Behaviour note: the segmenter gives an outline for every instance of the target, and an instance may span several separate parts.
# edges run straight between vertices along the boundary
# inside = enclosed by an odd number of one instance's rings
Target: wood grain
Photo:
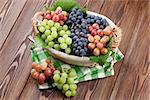
[[[67,98],[58,91],[52,90],[39,91],[36,87],[35,82],[30,76],[31,64],[31,58],[30,51],[31,43],[27,38],[30,33],[31,29],[31,19],[35,12],[40,10],[46,4],[52,5],[54,2],[54,0],[0,0],[0,100],[55,100],[71,99],[76,100],[150,100],[150,16],[150,0],[77,0],[81,6],[85,7],[89,10],[105,15],[113,21],[122,28],[123,32],[123,36],[120,47],[125,56],[123,60],[114,66],[115,70],[115,75],[111,77],[80,83],[78,85],[77,95],[71,98]]]

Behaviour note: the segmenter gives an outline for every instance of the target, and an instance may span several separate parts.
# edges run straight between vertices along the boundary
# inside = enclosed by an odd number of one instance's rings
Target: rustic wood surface
[[[90,10],[105,15],[121,27],[123,31],[123,35],[120,47],[121,50],[125,56],[123,60],[115,65],[115,75],[111,77],[80,83],[77,91],[78,93],[75,97],[69,98],[75,100],[150,100],[150,0],[76,0],[82,5],[80,6],[86,7]],[[59,91],[49,90],[41,92],[36,88],[35,81],[31,78],[30,74],[31,66],[31,56],[30,52],[31,42],[26,38],[32,33],[28,32],[31,30],[31,19],[35,12],[40,10],[46,4],[52,5],[54,2],[54,0],[0,0],[0,100],[39,100],[37,99],[44,100],[55,100],[70,99],[63,96]]]

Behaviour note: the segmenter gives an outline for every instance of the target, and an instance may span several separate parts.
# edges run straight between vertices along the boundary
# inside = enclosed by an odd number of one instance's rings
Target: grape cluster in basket
[[[109,42],[111,37],[112,30],[108,23],[105,19],[98,16],[90,15],[85,15],[81,9],[77,7],[73,8],[69,14],[65,11],[63,11],[61,7],[57,7],[55,11],[51,11],[49,10],[44,14],[43,19],[38,26],[38,29],[40,33],[41,38],[43,39],[49,48],[53,48],[60,51],[73,55],[80,56],[80,57],[93,55],[98,56],[104,54],[106,54],[108,51],[107,45]]]

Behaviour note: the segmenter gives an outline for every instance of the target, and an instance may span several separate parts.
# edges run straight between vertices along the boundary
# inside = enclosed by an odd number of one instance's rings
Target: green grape
[[[46,26],[46,22],[44,21],[43,21],[39,24],[45,27]]]
[[[58,29],[58,31],[61,31],[63,28],[61,25]]]
[[[51,31],[53,32],[54,30],[56,33],[57,29],[56,27],[51,27]]]
[[[69,54],[70,52],[71,54],[71,49],[70,48],[66,48],[65,51],[65,53]]]
[[[48,43],[49,42],[48,39],[45,39],[45,43]]]
[[[55,23],[54,26],[55,27],[58,29],[59,29],[60,25],[59,23]]]
[[[64,30],[61,30],[59,33],[60,36],[62,36],[66,34]]]
[[[64,84],[63,86],[63,90],[66,91],[69,89],[69,85],[68,84]]]
[[[77,89],[77,85],[75,84],[70,84],[69,87],[70,90],[72,91]]]
[[[53,78],[55,82],[59,81],[60,77],[60,75],[58,74],[54,74]]]
[[[55,44],[54,47],[56,50],[60,50],[60,45],[59,44]]]
[[[49,30],[50,28],[48,24],[47,26],[46,24],[45,29]]]
[[[54,42],[52,41],[48,43],[48,45],[50,48],[54,47]]]
[[[55,70],[54,73],[55,74],[60,74],[60,71],[59,70]]]
[[[74,79],[72,78],[68,78],[67,82],[68,84],[72,84],[74,81]]]
[[[63,28],[63,30],[67,31],[68,30],[68,26],[66,25],[64,25]]]
[[[69,90],[65,92],[65,95],[68,97],[70,97],[72,93],[71,92],[70,90]]]
[[[71,33],[68,29],[68,31],[66,31],[66,33],[69,37],[71,34]]]
[[[58,35],[56,31],[52,31],[51,35],[53,38],[57,38]]]
[[[70,77],[75,77],[77,75],[76,72],[77,71],[70,71],[69,76]]]
[[[49,36],[51,32],[50,30],[47,30],[43,33],[47,36]]]
[[[57,84],[57,88],[60,90],[62,90],[63,84]]]
[[[60,45],[61,49],[66,49],[67,48],[67,44],[63,43],[61,44]]]
[[[68,35],[66,34],[62,36],[64,37],[62,38],[68,38]]]
[[[45,30],[46,29],[42,26],[39,26],[38,28],[40,32],[44,32]]]
[[[51,20],[50,19],[47,23],[51,28],[54,24],[55,23]]]
[[[60,75],[64,78],[67,78],[68,77],[67,73],[64,72]]]
[[[66,78],[62,77],[61,77],[59,81],[60,84],[64,84],[66,82]]]
[[[65,39],[66,44],[68,44],[68,45],[72,44],[72,39],[68,37],[68,38]]]
[[[41,38],[45,40],[47,37],[44,33],[43,35],[42,33]]]
[[[47,38],[48,42],[49,42],[53,40],[53,38],[50,34]]]
[[[76,94],[76,90],[72,90],[74,91],[71,91],[71,96],[75,96]]]
[[[59,43],[65,43],[65,39],[61,37],[59,37],[58,40]]]

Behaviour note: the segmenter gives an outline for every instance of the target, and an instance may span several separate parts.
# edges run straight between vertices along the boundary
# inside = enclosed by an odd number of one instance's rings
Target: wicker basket
[[[48,50],[48,51],[53,57],[62,61],[69,64],[81,66],[92,67],[97,63],[90,61],[89,57],[80,57],[73,55],[69,55],[60,51],[58,51],[52,48],[44,48]],[[110,19],[105,16],[89,11],[87,11],[87,14],[92,15],[99,16],[105,19],[106,19],[110,26],[113,30],[112,35],[113,35],[111,47],[114,52],[116,49],[116,47],[117,49],[120,43],[121,39],[121,37],[122,33],[120,28],[115,25]],[[43,17],[44,12],[38,12],[33,16],[32,21],[34,22],[32,23],[33,29],[33,33],[32,35],[33,37],[38,33],[40,32],[37,30],[37,26],[38,26],[40,22],[43,19],[42,15]]]

